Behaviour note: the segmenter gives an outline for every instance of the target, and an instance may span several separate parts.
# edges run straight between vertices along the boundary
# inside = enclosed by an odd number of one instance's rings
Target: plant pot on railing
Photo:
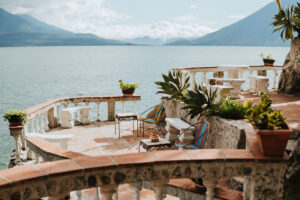
[[[135,92],[135,88],[131,88],[133,89],[123,90],[122,89],[123,96],[133,96],[134,92]]]
[[[28,119],[28,113],[24,110],[8,110],[3,116],[4,120],[8,120],[9,122],[9,127],[12,127],[23,126],[27,123]]]
[[[136,83],[131,84],[124,82],[121,80],[119,80],[121,91],[122,89],[123,96],[133,96],[134,93],[136,88],[138,87],[138,84]]]
[[[265,156],[283,156],[288,140],[289,136],[294,132],[290,129],[278,130],[265,130],[255,129],[258,143],[261,149],[261,150]]]
[[[275,61],[274,59],[263,59],[264,65],[267,66],[273,66]]]
[[[262,152],[266,156],[283,156],[286,146],[287,146],[288,138],[293,132],[288,126],[285,121],[285,117],[281,113],[280,111],[275,109],[271,108],[272,100],[265,94],[261,92],[260,98],[261,96],[261,102],[255,106],[252,101],[248,101],[244,106],[246,110],[246,115],[248,119],[252,124],[255,128],[258,143]]]

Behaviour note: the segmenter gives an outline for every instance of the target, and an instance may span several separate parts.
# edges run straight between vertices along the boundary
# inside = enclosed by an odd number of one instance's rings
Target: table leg
[[[120,137],[120,120],[118,120],[118,125],[119,135],[119,139]]]

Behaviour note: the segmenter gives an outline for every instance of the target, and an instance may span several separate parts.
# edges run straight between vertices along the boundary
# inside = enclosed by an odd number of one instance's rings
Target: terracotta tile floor
[[[121,132],[121,138],[114,134],[115,129],[114,126],[114,122],[93,122],[92,124],[84,126],[76,126],[71,129],[53,129],[47,134],[71,134],[75,136],[75,137],[72,141],[68,142],[68,149],[77,152],[91,156],[96,156],[110,154],[108,155],[113,155],[129,153],[138,153],[138,146],[141,139],[144,139],[150,137],[145,131],[145,137],[136,137],[136,131],[132,132],[132,122],[127,122],[125,121],[121,123],[121,129],[128,129]],[[123,184],[119,186],[118,193],[118,200],[130,200],[135,198],[135,193],[134,189],[131,185],[127,184]],[[140,200],[151,200],[155,199],[153,191],[145,189],[140,192]],[[92,199],[90,200],[95,200],[95,188],[87,189],[83,193],[82,199],[87,200]],[[168,196],[164,199],[169,200],[177,200],[180,198]],[[77,199],[76,193],[72,191],[71,195],[71,199]],[[141,152],[145,151],[142,147]]]

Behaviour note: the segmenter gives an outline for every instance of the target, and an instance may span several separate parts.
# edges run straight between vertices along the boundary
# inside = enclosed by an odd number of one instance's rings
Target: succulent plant
[[[288,127],[286,123],[285,122],[285,118],[280,111],[271,108],[272,101],[271,100],[267,95],[262,92],[260,96],[261,100],[260,104],[255,105],[250,101],[245,103],[244,107],[246,110],[246,115],[248,119],[256,128],[261,129],[268,129],[272,130],[287,129]]]
[[[170,99],[174,99],[181,100],[186,92],[186,91],[190,86],[189,80],[190,78],[188,75],[184,81],[183,73],[180,71],[170,71],[169,70],[168,75],[162,74],[164,81],[158,81],[154,83],[157,85],[159,90],[157,93],[169,95],[165,98]]]
[[[218,115],[224,118],[229,119],[243,119],[245,118],[246,110],[243,106],[243,104],[237,101],[229,99],[231,98],[229,97],[227,97],[225,101],[219,106],[218,111]]]

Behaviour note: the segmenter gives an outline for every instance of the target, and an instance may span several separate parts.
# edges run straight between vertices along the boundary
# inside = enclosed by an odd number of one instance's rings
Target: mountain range
[[[280,33],[278,32],[273,33],[273,28],[271,25],[274,15],[278,12],[278,8],[275,1],[268,4],[256,12],[245,18],[235,23],[221,29],[217,31],[206,35],[202,37],[191,40],[183,39],[174,41],[166,44],[167,45],[190,45],[213,46],[288,46],[290,42],[283,42],[280,37]],[[282,2],[282,7],[285,8],[289,5],[296,4],[297,0],[286,0]]]
[[[165,45],[174,46],[187,45],[216,46],[288,46],[289,42],[283,42],[280,37],[279,33],[273,33],[273,28],[271,24],[274,15],[278,12],[278,8],[275,2],[272,2],[251,15],[235,23],[225,27],[215,32],[205,35],[202,37],[194,39],[172,38],[165,41],[161,39],[154,39],[147,37],[136,38],[124,41],[115,40],[102,38],[90,33],[75,33],[47,24],[28,15],[14,15],[1,8],[0,9],[0,46],[78,46],[85,45],[89,46],[104,45]],[[282,2],[284,8],[288,5],[294,4],[299,0],[287,0]]]
[[[70,32],[51,25],[47,24],[36,19],[28,15],[14,15],[0,8],[0,46],[68,46],[93,45],[131,45],[130,43],[114,40],[110,40],[99,37],[93,34],[77,33]]]

